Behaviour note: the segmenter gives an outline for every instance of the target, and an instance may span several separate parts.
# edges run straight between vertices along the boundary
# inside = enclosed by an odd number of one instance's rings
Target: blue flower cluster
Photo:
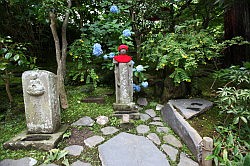
[[[138,65],[135,70],[138,72],[140,72],[144,71],[144,67],[142,65]]]
[[[149,87],[148,86],[148,82],[146,81],[145,81],[141,83],[141,86],[145,88]]]
[[[103,52],[100,44],[99,43],[95,43],[93,47],[93,55],[98,56],[100,56]]]
[[[130,37],[132,33],[129,29],[125,29],[123,32],[123,36],[126,37]]]
[[[108,54],[110,55],[105,55],[103,56],[104,60],[107,60],[108,58],[113,59],[115,55],[116,54],[112,52],[110,53]]]
[[[136,92],[140,92],[141,91],[141,87],[139,85],[133,84],[133,90]]]
[[[119,11],[118,7],[116,5],[112,5],[110,8],[110,12],[113,13],[118,13]]]

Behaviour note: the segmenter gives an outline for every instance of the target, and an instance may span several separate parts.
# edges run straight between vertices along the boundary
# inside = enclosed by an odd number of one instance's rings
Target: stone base
[[[21,149],[31,149],[31,148],[43,150],[50,150],[56,147],[59,142],[61,139],[65,131],[67,130],[68,126],[66,125],[62,125],[59,130],[55,133],[49,134],[31,134],[27,133],[27,130],[24,131],[13,138],[9,141],[4,143],[3,146],[4,148],[9,149],[14,149],[12,150]]]
[[[137,120],[140,119],[140,114],[137,112],[130,112],[122,113],[116,112],[112,115],[116,116],[114,117],[123,118],[123,115],[128,114],[129,115],[129,119],[133,119]]]
[[[114,116],[121,118],[123,118],[123,114],[124,115],[128,114],[129,115],[129,119],[138,119],[140,118],[140,114],[138,113],[138,109],[136,109],[135,103],[131,102],[132,103],[124,104],[118,103],[114,103],[113,106],[114,112],[115,110]]]

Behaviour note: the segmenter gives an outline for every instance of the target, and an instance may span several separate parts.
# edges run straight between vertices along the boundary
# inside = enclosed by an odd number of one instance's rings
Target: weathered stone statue
[[[116,103],[112,104],[115,111],[115,116],[122,116],[124,119],[124,115],[127,116],[128,114],[130,118],[138,118],[138,114],[136,109],[135,108],[135,104],[133,101],[133,66],[132,59],[131,57],[127,55],[128,47],[127,45],[121,45],[118,47],[119,55],[115,56],[113,62],[115,65],[115,75],[116,95]]]

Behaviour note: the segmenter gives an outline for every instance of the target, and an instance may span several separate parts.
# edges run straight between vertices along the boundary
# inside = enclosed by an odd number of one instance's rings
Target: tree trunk
[[[51,22],[50,26],[54,40],[55,44],[56,52],[56,58],[58,67],[57,68],[57,86],[59,93],[61,105],[62,108],[64,109],[68,108],[68,104],[66,92],[64,84],[64,78],[66,74],[66,60],[67,48],[66,31],[69,19],[69,15],[70,13],[68,10],[65,15],[65,18],[63,22],[62,29],[62,48],[60,48],[60,43],[58,35],[56,29],[56,15],[52,12],[50,12],[50,18]],[[71,0],[67,0],[68,4],[68,8],[70,8],[72,4],[71,5]]]
[[[243,0],[241,1],[234,1],[231,5],[230,3],[225,12],[224,21],[225,35],[225,39],[231,39],[236,36],[241,36],[246,40],[250,41],[250,2],[247,0]],[[229,66],[233,64],[236,65],[240,65],[245,61],[249,61],[250,59],[250,45],[245,45],[237,46],[239,45],[234,45],[225,50],[225,66]]]
[[[5,71],[6,74],[6,78],[4,78],[6,91],[9,99],[11,105],[13,102],[13,98],[10,91],[10,79],[8,75],[8,73],[9,72]]]

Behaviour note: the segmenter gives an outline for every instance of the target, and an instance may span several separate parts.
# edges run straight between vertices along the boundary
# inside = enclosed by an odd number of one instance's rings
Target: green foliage
[[[62,159],[62,164],[66,166],[70,166],[69,165],[68,159],[66,159],[66,155],[68,154],[68,151],[64,150],[55,149],[51,149],[48,153],[48,154],[44,163],[46,164],[51,163],[55,161],[58,161]]]

